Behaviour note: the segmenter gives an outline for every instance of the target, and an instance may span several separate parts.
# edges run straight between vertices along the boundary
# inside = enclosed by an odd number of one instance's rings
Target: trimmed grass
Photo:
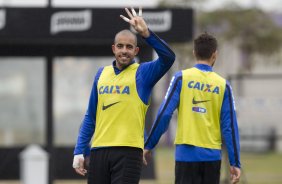
[[[240,184],[282,184],[282,154],[276,153],[241,153],[242,175]],[[141,180],[140,184],[174,184],[174,148],[161,147],[159,146],[154,153],[156,173],[156,180]],[[86,184],[86,180],[68,180],[64,181],[58,180],[53,183],[56,184]],[[222,166],[221,179],[223,182],[226,178],[229,180],[228,176],[226,172],[229,167],[226,163],[225,159],[223,159]],[[0,179],[0,184],[19,184],[19,181],[1,181]],[[226,154],[222,157],[226,159]]]
[[[262,153],[258,154],[248,153],[242,153],[242,159],[241,157],[244,177],[242,178],[246,180],[248,184],[281,184],[282,182],[282,154],[274,153]]]
[[[175,163],[174,158],[174,150],[171,148],[162,147],[158,147],[153,154],[154,154],[154,158],[156,173],[156,180],[151,181],[149,180],[142,180],[141,179],[140,184],[173,184],[174,182],[174,167]]]
[[[241,157],[242,173],[241,180],[240,184],[282,184],[282,154],[276,153],[241,153]],[[140,184],[174,184],[174,149],[165,147],[158,147],[155,152],[156,157],[155,158],[156,169],[157,179],[156,181],[151,181],[141,180]],[[229,165],[226,165],[226,155],[223,155],[222,169],[221,174],[221,178],[222,184],[225,180],[229,180],[229,174],[227,174],[227,167],[229,170]]]

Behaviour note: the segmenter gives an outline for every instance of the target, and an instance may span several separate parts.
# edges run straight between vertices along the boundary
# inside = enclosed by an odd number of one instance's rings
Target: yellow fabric
[[[175,144],[187,144],[205,148],[217,149],[221,149],[221,144],[220,119],[220,115],[223,98],[226,85],[226,81],[221,77],[217,74],[213,72],[202,71],[196,68],[193,68],[182,71],[183,80],[182,78],[182,85],[180,97],[180,102],[178,112],[178,120],[177,131],[175,140]]]
[[[98,93],[98,99],[95,131],[92,143],[92,147],[121,146],[137,147],[143,149],[144,145],[144,127],[145,117],[148,105],[144,104],[138,95],[136,87],[136,72],[139,65],[136,63],[129,66],[116,76],[113,66],[108,66],[104,68],[98,81],[97,87]]]

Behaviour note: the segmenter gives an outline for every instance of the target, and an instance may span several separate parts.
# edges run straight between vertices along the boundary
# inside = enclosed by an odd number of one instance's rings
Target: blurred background
[[[282,182],[282,103],[282,46],[282,5],[280,0],[147,0],[140,1],[134,0],[79,0],[0,0],[0,160],[0,184],[18,184],[23,182],[20,172],[21,159],[20,154],[29,145],[36,144],[49,154],[49,163],[47,183],[67,184],[79,184],[86,183],[85,179],[77,176],[72,169],[72,153],[80,125],[87,107],[94,76],[99,67],[110,64],[114,59],[111,53],[111,44],[115,33],[120,29],[120,25],[127,26],[119,19],[118,14],[125,14],[123,7],[144,7],[144,17],[147,9],[150,13],[160,11],[162,19],[158,20],[166,26],[159,28],[153,21],[148,26],[153,30],[172,47],[177,56],[175,63],[168,73],[160,80],[154,89],[151,106],[147,115],[146,128],[148,132],[160,104],[165,94],[171,78],[176,71],[191,67],[196,63],[192,55],[192,39],[201,33],[206,31],[217,37],[219,44],[219,56],[213,70],[229,80],[232,86],[235,100],[241,139],[241,160],[243,175],[240,183],[257,184],[277,184]],[[174,180],[174,147],[173,143],[177,118],[175,113],[170,124],[169,130],[162,138],[154,153],[154,157],[149,168],[145,168],[140,184],[171,184]],[[93,26],[89,28],[89,24],[77,30],[71,27],[58,27],[53,29],[49,19],[39,19],[47,24],[36,21],[35,14],[23,16],[16,13],[22,9],[40,12],[53,13],[61,11],[78,11],[87,18],[91,12]],[[140,40],[141,52],[137,60],[145,61],[155,58],[156,54]],[[227,156],[224,153],[223,158],[221,183],[229,183]],[[33,33],[23,22],[34,19],[39,26]],[[151,20],[148,12],[147,21]],[[101,13],[96,15],[94,9]],[[107,13],[112,11],[117,14]],[[85,35],[79,35],[79,31]]]

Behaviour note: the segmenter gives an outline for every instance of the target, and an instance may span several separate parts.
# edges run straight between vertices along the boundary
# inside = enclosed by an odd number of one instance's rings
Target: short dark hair
[[[212,55],[217,49],[217,42],[216,38],[209,34],[205,32],[197,37],[194,41],[194,50],[195,56],[197,60],[205,60],[210,59]]]

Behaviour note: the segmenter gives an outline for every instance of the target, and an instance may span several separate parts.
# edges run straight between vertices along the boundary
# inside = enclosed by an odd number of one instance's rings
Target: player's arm
[[[97,85],[98,79],[102,71],[102,67],[97,73],[93,84],[89,100],[88,107],[80,128],[79,133],[74,151],[74,154],[73,167],[79,175],[85,175],[86,171],[84,168],[84,158],[85,154],[89,153],[89,144],[92,137],[94,133],[95,128],[96,112],[98,96],[97,91]]]
[[[138,15],[132,7],[131,12],[126,8],[126,13],[127,11],[128,18],[122,15],[121,14],[121,18],[130,24],[145,40],[150,46],[152,46],[158,55],[158,59],[157,59],[153,62],[141,64],[144,66],[140,66],[139,70],[146,71],[144,72],[140,72],[144,81],[147,81],[143,83],[145,84],[149,87],[150,87],[154,86],[157,81],[167,72],[174,62],[175,58],[175,54],[174,53],[165,42],[158,37],[155,33],[150,30],[149,29],[145,21],[142,16],[142,10],[140,7]]]
[[[232,183],[236,183],[239,181],[241,172],[240,170],[241,166],[240,159],[240,150],[239,133],[236,114],[236,110],[235,106],[234,99],[232,92],[232,89],[229,83],[227,82],[222,106],[221,115],[221,129],[222,133],[228,153],[229,160],[230,164],[230,170]]]
[[[182,76],[181,72],[178,72],[172,79],[170,85],[168,89],[165,97],[158,111],[158,113],[152,127],[149,135],[146,141],[145,140],[144,160],[144,164],[146,164],[146,156],[150,154],[148,150],[152,150],[157,144],[158,143],[160,138],[163,134],[163,133],[167,131],[171,117],[172,117],[173,113],[178,106],[179,104],[180,95],[182,83]]]
[[[143,73],[142,79],[145,80],[148,87],[154,86],[163,75],[170,69],[173,64],[175,60],[175,54],[170,48],[167,43],[160,39],[155,33],[150,30],[150,36],[144,40],[156,51],[158,58],[150,62],[145,62],[140,65],[139,70],[143,70],[147,72]]]

